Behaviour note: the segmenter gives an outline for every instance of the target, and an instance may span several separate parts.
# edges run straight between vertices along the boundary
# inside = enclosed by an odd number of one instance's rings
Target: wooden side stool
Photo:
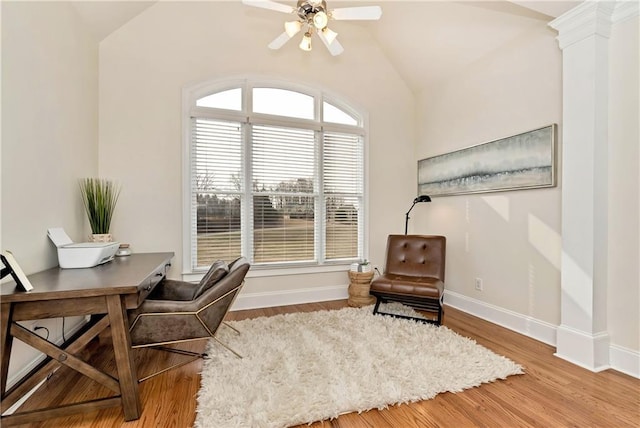
[[[348,301],[348,305],[352,307],[360,307],[374,304],[376,299],[369,294],[371,281],[374,275],[373,271],[369,272],[360,272],[348,271],[350,282],[348,289],[349,296]]]

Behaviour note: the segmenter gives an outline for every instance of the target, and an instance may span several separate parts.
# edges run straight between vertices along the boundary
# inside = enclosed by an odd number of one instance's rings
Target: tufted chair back
[[[429,277],[436,278],[443,282],[445,278],[445,266],[446,240],[444,236],[407,235],[389,235],[387,243],[387,253],[386,258],[385,273],[395,275]]]

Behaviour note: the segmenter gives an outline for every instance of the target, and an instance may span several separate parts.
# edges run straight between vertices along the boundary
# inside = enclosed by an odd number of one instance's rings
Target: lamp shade
[[[285,31],[289,37],[292,37],[300,31],[302,27],[302,23],[298,21],[287,21],[289,22],[285,22],[284,27],[285,27]]]
[[[310,51],[312,49],[311,42],[311,33],[307,32],[304,35],[302,40],[299,46],[302,50],[306,51]]]
[[[321,31],[324,36],[326,40],[329,45],[335,40],[338,34],[327,27],[326,27]]]
[[[421,195],[414,199],[414,203],[431,202],[431,198],[427,195]]]

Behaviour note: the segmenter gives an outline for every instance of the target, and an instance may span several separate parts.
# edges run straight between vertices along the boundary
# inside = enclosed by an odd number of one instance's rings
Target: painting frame
[[[553,123],[539,128],[446,153],[425,158],[418,161],[418,194],[435,197],[553,187],[557,186],[557,124]]]

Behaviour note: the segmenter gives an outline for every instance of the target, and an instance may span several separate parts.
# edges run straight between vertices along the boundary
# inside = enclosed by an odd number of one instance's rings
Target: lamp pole
[[[427,195],[420,195],[413,200],[413,203],[410,208],[407,212],[405,216],[405,235],[407,235],[408,231],[409,214],[414,207],[417,203],[427,202],[431,202],[431,198]]]

